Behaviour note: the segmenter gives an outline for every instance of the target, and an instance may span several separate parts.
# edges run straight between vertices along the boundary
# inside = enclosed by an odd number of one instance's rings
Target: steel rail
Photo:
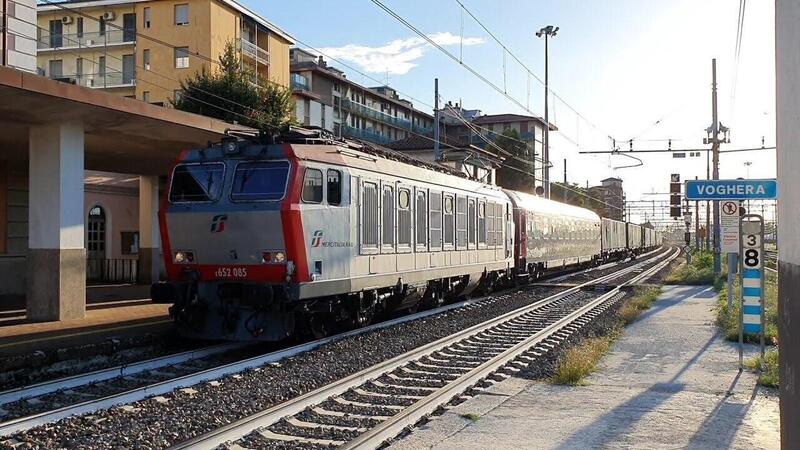
[[[433,412],[440,406],[490,374],[515,359],[529,348],[545,340],[560,331],[573,322],[601,305],[618,294],[623,286],[630,286],[648,278],[669,264],[681,252],[678,250],[665,260],[646,270],[641,274],[607,292],[540,331],[464,375],[395,415],[388,420],[369,430],[355,439],[340,447],[344,450],[367,449],[376,448],[387,440],[395,437],[405,428],[413,425],[419,420]]]
[[[307,393],[288,401],[226,425],[184,442],[172,446],[169,450],[192,449],[214,449],[226,443],[240,439],[253,430],[271,425],[284,417],[299,413],[311,405],[318,404],[332,396],[338,395],[392,370],[488,329],[554,303],[587,287],[612,280],[637,270],[652,260],[644,260],[634,265],[585,283],[567,289],[530,305],[527,305],[422,346]],[[651,259],[657,259],[673,251],[668,249]],[[641,278],[641,273],[636,279]],[[619,291],[617,286],[615,293]]]

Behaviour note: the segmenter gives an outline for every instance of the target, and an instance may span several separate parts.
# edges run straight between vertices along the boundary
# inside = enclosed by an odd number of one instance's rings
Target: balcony
[[[127,73],[113,71],[102,74],[86,74],[76,75],[78,74],[55,76],[50,75],[50,78],[64,82],[91,88],[97,89],[118,88],[131,87],[135,86],[135,74]]]
[[[415,124],[411,127],[413,132],[418,134],[431,135],[435,132],[433,127],[427,127],[420,125]]]
[[[412,125],[410,121],[392,116],[377,110],[368,107],[345,98],[343,98],[341,102],[341,106],[355,114],[365,117],[377,120],[383,123],[407,130],[411,129]]]
[[[291,74],[290,78],[291,88],[295,90],[302,91],[310,91],[307,78],[301,75],[297,74]]]
[[[359,139],[379,144],[387,144],[392,141],[392,140],[376,132],[366,129],[362,129],[351,127],[346,125],[342,125],[341,130],[344,137]]]
[[[247,40],[244,38],[240,40],[241,44],[241,48],[242,56],[256,61],[259,64],[263,64],[268,65],[270,61],[270,56],[268,51]]]
[[[56,51],[62,49],[96,48],[100,47],[128,45],[136,42],[136,30],[108,30],[104,33],[94,32],[78,34],[50,34],[46,32],[42,32],[38,39],[37,46],[38,50],[43,51]]]

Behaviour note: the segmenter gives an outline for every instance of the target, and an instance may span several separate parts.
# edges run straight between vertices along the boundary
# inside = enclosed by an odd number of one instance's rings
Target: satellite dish
[[[535,189],[535,191],[536,195],[541,196],[544,194],[544,188],[541,186],[537,186]]]

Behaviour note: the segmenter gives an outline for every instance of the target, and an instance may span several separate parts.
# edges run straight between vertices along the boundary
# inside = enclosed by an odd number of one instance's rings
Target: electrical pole
[[[564,181],[564,186],[562,190],[563,192],[563,200],[565,204],[567,201],[567,160],[568,159],[564,158],[564,178],[563,183]]]
[[[713,139],[712,143],[713,169],[713,180],[719,180],[719,127],[717,107],[717,91],[716,68],[716,58],[712,59],[712,115],[713,119],[712,127]],[[720,229],[719,206],[719,201],[714,201],[713,204],[714,209],[713,213],[714,231],[714,274],[718,276],[721,271],[720,248],[720,241],[719,237]]]
[[[439,99],[438,78],[435,78],[435,89],[434,112],[435,116],[434,137],[434,158],[435,162],[441,161],[440,134],[440,120],[439,103]]]
[[[545,87],[544,100],[545,128],[543,138],[543,153],[542,157],[543,161],[543,183],[544,197],[550,199],[549,158],[549,103],[548,99],[549,93],[549,37],[555,37],[559,28],[548,25],[535,33],[538,38],[544,36],[545,44]]]

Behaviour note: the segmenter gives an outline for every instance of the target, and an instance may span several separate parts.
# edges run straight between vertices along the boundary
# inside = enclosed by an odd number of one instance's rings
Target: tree
[[[503,165],[497,172],[497,184],[504,188],[533,194],[535,189],[535,183],[533,159],[533,151],[525,143],[521,141],[518,132],[514,129],[507,129],[495,138],[494,144],[507,152],[512,156],[507,155]]]
[[[178,109],[258,129],[264,133],[273,134],[283,126],[292,122],[292,103],[290,90],[263,79],[251,70],[242,67],[235,44],[229,40],[219,58],[220,70],[208,70],[204,64],[200,72],[181,81],[182,95],[178,95],[172,102],[173,106]]]

